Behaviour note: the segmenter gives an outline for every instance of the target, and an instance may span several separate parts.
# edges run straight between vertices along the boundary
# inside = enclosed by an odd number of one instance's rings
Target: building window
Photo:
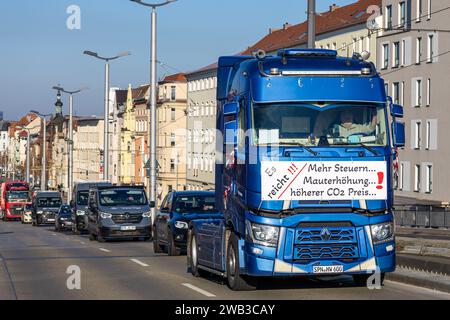
[[[427,81],[427,107],[431,105],[431,78],[428,78]]]
[[[423,0],[417,0],[416,17],[416,22],[420,22],[423,12]]]
[[[430,149],[431,130],[431,123],[432,122],[428,121],[426,123],[426,142],[425,149],[428,150]]]
[[[404,98],[405,86],[405,82],[403,81],[401,82],[400,95],[400,104],[404,105]]]
[[[420,64],[422,60],[422,38],[420,37],[418,37],[416,41],[416,64]]]
[[[415,192],[419,192],[420,190],[420,172],[421,166],[418,164],[416,164],[415,167],[414,186],[414,190]]]
[[[389,65],[389,44],[383,44],[383,54],[382,58],[383,60],[383,69],[387,69]]]
[[[401,48],[401,66],[404,66],[406,63],[406,40],[403,39],[402,41]]]
[[[426,170],[425,179],[426,177],[425,186],[425,192],[427,193],[431,193],[432,191],[432,181],[433,167],[431,164],[427,164],[429,165],[426,165]]]
[[[420,107],[422,104],[422,81],[421,79],[417,79],[415,83],[415,105],[416,107]]]
[[[399,27],[401,27],[405,28],[406,26],[406,3],[403,1],[399,3]]]
[[[434,36],[435,35],[431,34],[429,35],[428,36],[428,52],[427,61],[428,63],[432,63],[434,60]]]
[[[413,138],[414,146],[413,144],[414,149],[419,150],[421,147],[421,121],[415,121],[413,129],[414,131],[414,140]]]
[[[389,85],[386,81],[385,86],[385,92],[388,97],[389,94]]]
[[[432,2],[431,4],[432,0],[426,0],[428,1],[427,6],[427,20],[430,20],[431,18]]]
[[[392,94],[394,103],[396,104],[400,104],[400,84],[398,82],[394,82],[396,83],[393,83],[393,90]]]
[[[175,108],[171,108],[171,121],[176,121],[176,110]]]
[[[387,30],[391,30],[392,28],[392,6],[390,5],[386,7],[386,24],[385,26]]]
[[[170,141],[171,147],[175,147],[176,141],[175,133],[171,133]]]
[[[173,173],[175,172],[175,159],[170,159],[170,172]]]
[[[171,86],[171,99],[172,101],[176,100],[176,86]]]
[[[393,47],[393,67],[399,67],[400,63],[400,43],[398,42],[394,42]]]

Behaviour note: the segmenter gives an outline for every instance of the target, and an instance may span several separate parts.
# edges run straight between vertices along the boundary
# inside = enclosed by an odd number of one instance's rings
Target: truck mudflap
[[[280,228],[279,245],[275,248],[271,248],[260,246],[241,240],[241,253],[244,257],[245,266],[241,266],[242,271],[249,275],[256,276],[300,276],[352,274],[363,273],[372,273],[378,270],[382,272],[391,272],[395,270],[395,246],[394,241],[374,245],[371,237],[370,226],[355,227],[350,226],[347,227]]]

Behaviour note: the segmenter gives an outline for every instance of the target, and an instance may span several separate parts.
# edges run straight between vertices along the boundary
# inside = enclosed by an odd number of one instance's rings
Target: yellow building
[[[123,115],[123,127],[121,128],[120,149],[120,173],[119,182],[127,184],[133,182],[135,173],[134,158],[134,136],[136,123],[135,120],[135,114],[133,96],[133,90],[130,83],[128,90],[126,105]]]

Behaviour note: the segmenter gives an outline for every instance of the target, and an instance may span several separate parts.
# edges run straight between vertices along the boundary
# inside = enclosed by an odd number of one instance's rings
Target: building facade
[[[383,0],[384,31],[377,39],[378,53],[377,66],[385,80],[386,90],[395,102],[404,106],[407,143],[405,147],[399,150],[399,166],[396,195],[423,201],[430,201],[445,205],[450,201],[450,191],[448,184],[450,172],[447,168],[450,157],[450,146],[445,143],[448,133],[447,129],[450,122],[450,115],[447,109],[450,105],[450,92],[447,87],[450,82],[450,36],[445,8],[449,6],[446,1],[416,0],[405,1],[397,0]]]
[[[159,82],[158,88],[157,107],[157,160],[158,164],[157,175],[157,195],[158,201],[162,200],[168,192],[174,190],[178,191],[187,189],[186,184],[186,139],[187,107],[187,83],[185,75],[180,73],[168,76]]]
[[[216,115],[217,65],[213,64],[204,68],[188,74],[186,76],[188,83],[187,137],[186,149],[187,157],[187,190],[206,190],[213,189],[215,185],[215,167]]]

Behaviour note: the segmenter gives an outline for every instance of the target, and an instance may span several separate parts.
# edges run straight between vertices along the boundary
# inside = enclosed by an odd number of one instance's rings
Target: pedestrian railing
[[[450,209],[448,208],[428,206],[395,206],[394,214],[395,218],[396,225],[401,226],[419,227],[430,228],[450,228]]]

